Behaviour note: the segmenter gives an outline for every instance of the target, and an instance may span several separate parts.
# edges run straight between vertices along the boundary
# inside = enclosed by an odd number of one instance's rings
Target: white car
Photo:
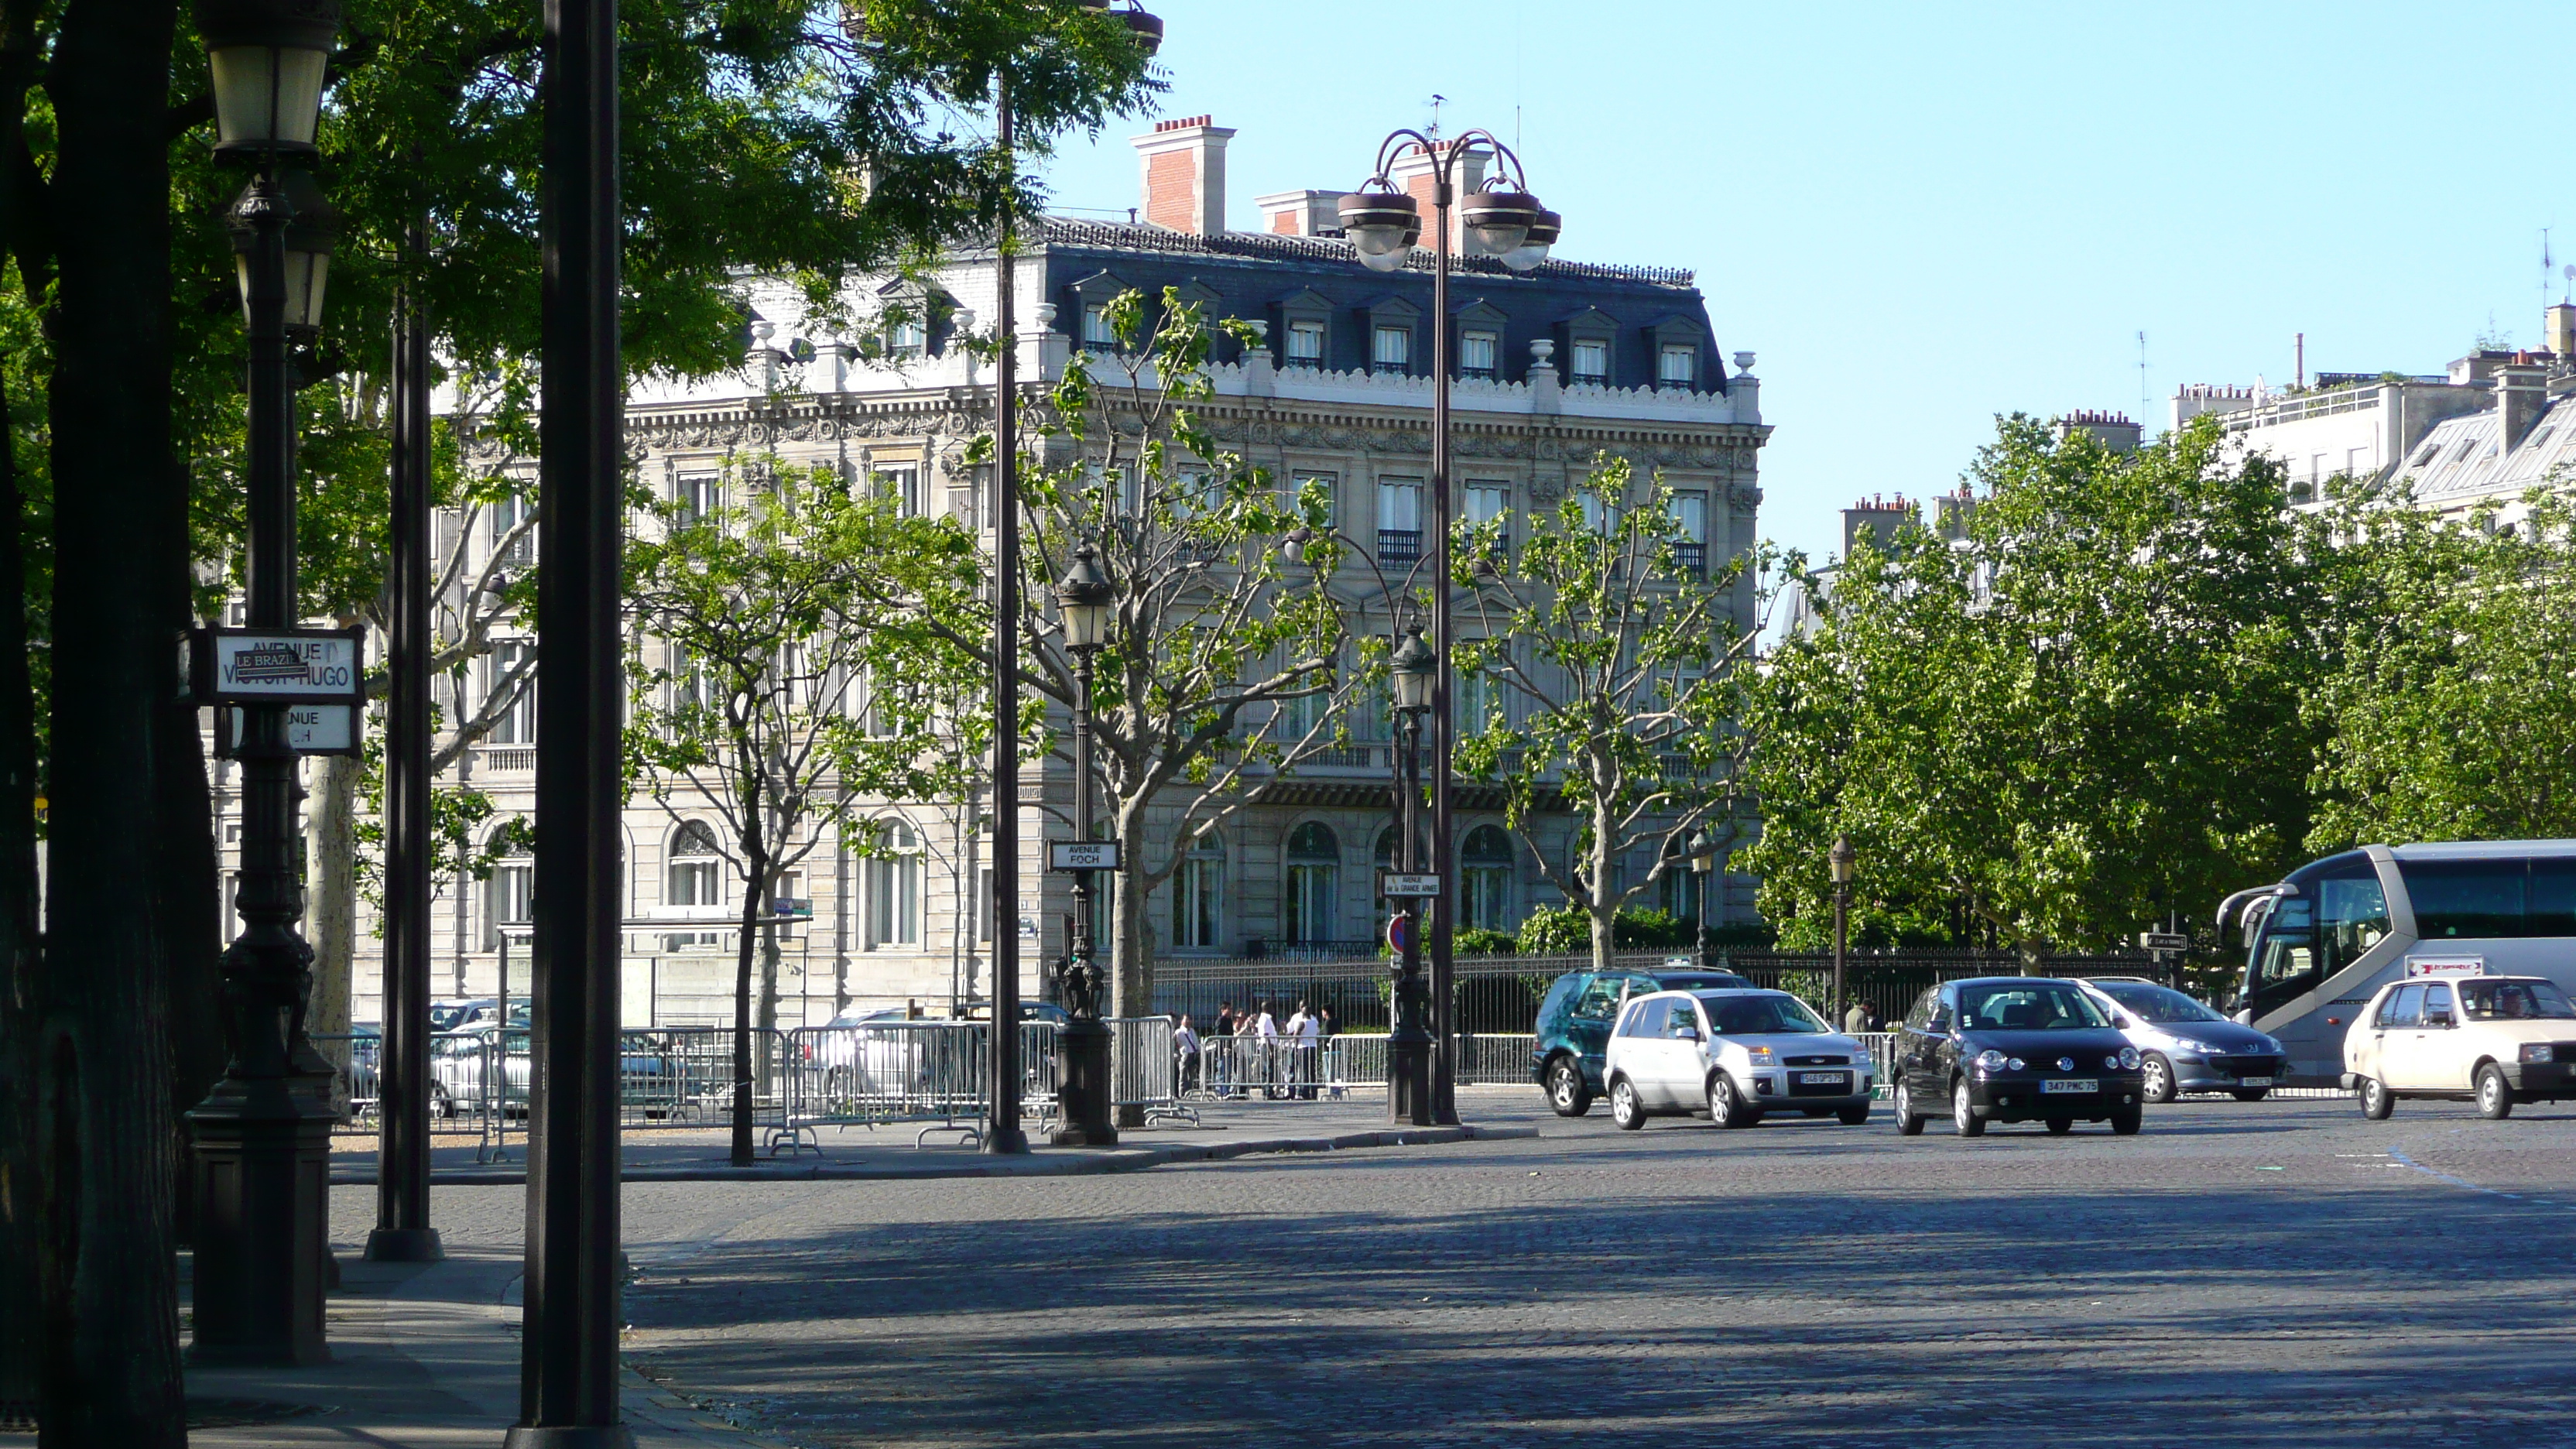
[[[1871,1054],[1858,1039],[1833,1031],[1799,999],[1787,992],[1758,989],[1703,989],[1659,992],[1627,1001],[1608,1039],[1604,1071],[1614,1121],[1621,1129],[1638,1130],[1649,1115],[1706,1113],[1718,1127],[1751,1127],[1773,1112],[1797,1111],[1816,1118],[1832,1112],[1846,1126],[1867,1123],[1873,1086]]]
[[[2382,986],[2346,1032],[2342,1085],[2355,1093],[2365,1117],[2385,1120],[2400,1097],[2475,1101],[2484,1118],[2505,1119],[2517,1103],[2576,1098],[2576,1008],[2553,980],[2528,976],[2486,976],[2479,970],[2422,975]]]

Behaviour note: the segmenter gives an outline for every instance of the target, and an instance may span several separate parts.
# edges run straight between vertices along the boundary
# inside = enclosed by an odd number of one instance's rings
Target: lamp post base
[[[428,1263],[444,1261],[443,1247],[439,1231],[433,1228],[377,1228],[370,1232],[363,1254],[365,1261],[399,1263]]]
[[[1066,1025],[1059,1035],[1061,1058],[1059,1101],[1062,1125],[1049,1137],[1052,1145],[1063,1147],[1105,1147],[1117,1145],[1119,1137],[1112,1119],[1111,1058],[1111,1031],[1104,1022],[1077,1018]]]
[[[631,1429],[622,1423],[603,1426],[558,1426],[536,1427],[515,1424],[506,1432],[503,1449],[635,1449],[636,1441]]]
[[[331,1361],[323,1324],[326,1283],[329,1138],[335,1115],[293,1088],[292,1080],[227,1078],[190,1115],[195,1153],[193,1332],[188,1361],[208,1365],[310,1366]]]
[[[1393,1125],[1434,1126],[1430,1085],[1430,1037],[1418,1031],[1410,1036],[1400,1033],[1391,1036],[1388,1045],[1389,1122]]]

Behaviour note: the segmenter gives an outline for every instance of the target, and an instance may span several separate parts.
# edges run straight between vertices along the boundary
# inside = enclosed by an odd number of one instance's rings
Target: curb
[[[626,1183],[730,1181],[894,1181],[1013,1177],[1079,1176],[1143,1170],[1168,1164],[1219,1161],[1247,1156],[1316,1153],[1389,1147],[1447,1145],[1461,1142],[1537,1138],[1538,1128],[1524,1126],[1380,1129],[1325,1137],[1266,1138],[1215,1143],[1110,1149],[1094,1153],[1063,1149],[1023,1158],[978,1158],[963,1162],[888,1167],[829,1164],[773,1164],[742,1168],[718,1164],[629,1166],[620,1177]],[[432,1186],[524,1185],[528,1177],[523,1166],[433,1170]],[[334,1172],[328,1181],[332,1187],[377,1185],[377,1174],[371,1171]]]

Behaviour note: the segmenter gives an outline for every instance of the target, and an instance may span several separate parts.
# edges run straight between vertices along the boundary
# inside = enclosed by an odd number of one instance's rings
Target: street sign
[[[1113,841],[1089,842],[1051,842],[1049,849],[1050,870],[1075,872],[1119,869],[1119,845]]]
[[[772,898],[773,916],[794,919],[807,920],[813,917],[813,901],[809,898]]]
[[[1437,873],[1411,873],[1391,871],[1380,871],[1380,896],[1388,898],[1430,898],[1440,895],[1441,879]]]
[[[2140,948],[2152,952],[2187,952],[2190,946],[2190,939],[2187,934],[2179,933],[2149,931],[2139,933]]]
[[[1386,937],[1389,947],[1398,952],[1404,952],[1408,946],[1408,938],[1413,928],[1411,914],[1399,914],[1390,918],[1386,930]]]
[[[360,709],[350,704],[304,704],[285,707],[288,749],[298,755],[356,755],[361,753]],[[247,730],[246,711],[236,705],[216,709],[215,754],[222,758],[238,758]]]
[[[363,703],[362,665],[363,629],[331,630],[206,628],[190,635],[189,678],[192,694],[200,703]]]

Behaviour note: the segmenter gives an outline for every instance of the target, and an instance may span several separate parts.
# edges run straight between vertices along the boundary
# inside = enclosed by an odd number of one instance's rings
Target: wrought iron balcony
[[[1378,532],[1378,557],[1381,564],[1397,564],[1410,565],[1421,559],[1423,548],[1423,532],[1418,529],[1394,529],[1380,528]]]

